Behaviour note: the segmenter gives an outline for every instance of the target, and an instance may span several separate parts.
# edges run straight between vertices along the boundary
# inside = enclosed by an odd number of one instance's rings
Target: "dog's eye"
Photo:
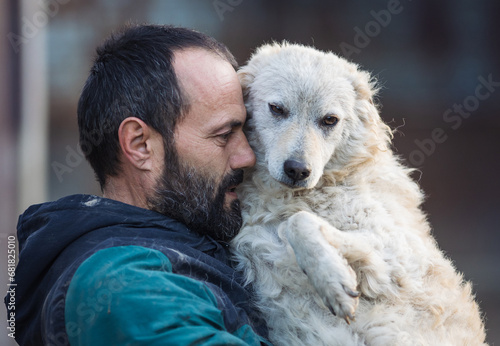
[[[321,124],[324,126],[328,126],[330,127],[335,126],[338,122],[338,118],[335,116],[331,115],[327,115],[321,120]]]
[[[269,108],[271,112],[275,115],[280,116],[285,115],[285,113],[284,109],[280,106],[273,104],[269,103]]]

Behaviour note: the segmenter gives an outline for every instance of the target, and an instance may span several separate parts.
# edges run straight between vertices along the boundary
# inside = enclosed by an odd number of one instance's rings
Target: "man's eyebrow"
[[[233,120],[226,123],[225,123],[218,127],[214,129],[213,133],[216,133],[226,128],[230,128],[232,129],[237,128],[243,126],[243,122],[242,122],[238,120]]]
[[[231,121],[229,125],[230,125],[231,128],[239,127],[243,126],[243,122],[238,120],[234,120],[232,121]]]

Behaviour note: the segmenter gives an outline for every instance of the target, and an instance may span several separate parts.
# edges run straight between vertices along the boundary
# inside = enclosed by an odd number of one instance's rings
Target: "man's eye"
[[[269,103],[269,108],[272,113],[277,116],[281,116],[285,115],[285,110],[280,106],[275,104]]]
[[[229,131],[231,132],[222,133],[224,134],[219,135],[219,138],[223,140],[223,141],[227,141],[233,133],[233,131]]]

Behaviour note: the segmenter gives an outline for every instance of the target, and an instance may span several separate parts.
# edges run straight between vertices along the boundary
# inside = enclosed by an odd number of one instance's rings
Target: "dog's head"
[[[331,53],[322,52],[313,48],[286,43],[265,45],[258,49],[246,65],[238,71],[249,116],[247,134],[260,164],[266,166],[271,176],[279,182],[292,188],[314,188],[326,170],[345,172],[368,160],[373,160],[376,151],[387,150],[389,141],[390,130],[381,120],[373,103],[375,90],[368,73],[358,70],[357,66]]]

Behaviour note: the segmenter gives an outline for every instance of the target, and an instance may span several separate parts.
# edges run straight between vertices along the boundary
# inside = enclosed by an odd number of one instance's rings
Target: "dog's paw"
[[[348,323],[355,319],[355,314],[359,299],[360,294],[356,288],[356,277],[355,273],[345,260],[333,251],[328,251],[322,254],[322,258],[315,267],[306,271],[310,281],[328,309],[336,316],[343,319]]]
[[[339,254],[338,250],[329,244],[323,237],[321,228],[326,226],[320,219],[313,215],[305,212],[299,212],[290,218],[286,228],[286,234],[288,241],[293,248],[298,265],[306,274],[310,282],[328,309],[335,315],[346,320],[348,323],[355,318],[355,313],[359,299],[359,294],[356,288],[357,284],[357,280],[355,272],[348,264],[346,259]]]

